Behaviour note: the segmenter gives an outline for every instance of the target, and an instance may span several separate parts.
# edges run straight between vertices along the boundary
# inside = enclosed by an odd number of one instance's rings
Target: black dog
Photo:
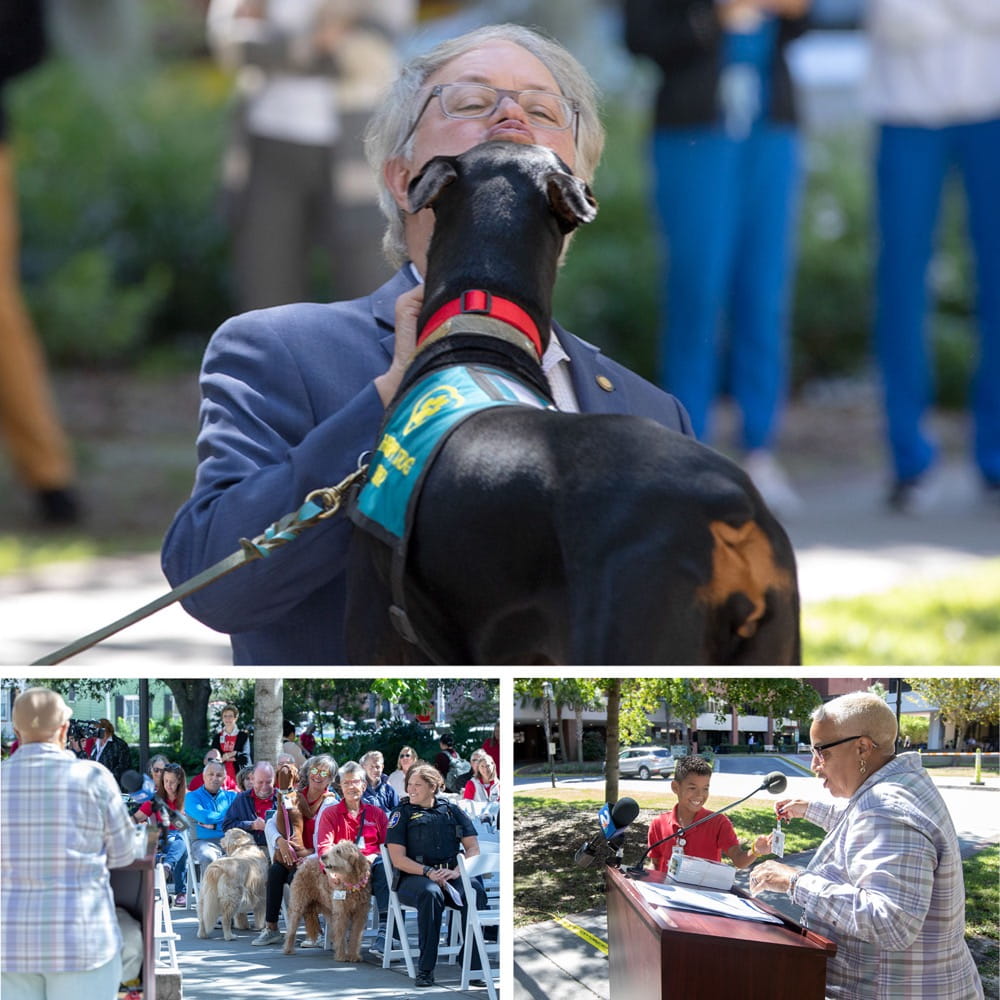
[[[597,214],[591,191],[549,149],[493,140],[456,157],[434,157],[409,187],[412,211],[431,205],[435,212],[417,354],[386,417],[367,484],[350,516],[367,531],[354,531],[349,569],[347,632],[349,656],[354,663],[541,664],[791,664],[800,656],[796,571],[791,544],[743,470],[718,453],[651,420],[623,415],[562,413],[554,410],[538,361],[550,335],[552,289],[565,235]],[[411,446],[411,436],[434,414],[451,410],[473,382],[499,401],[449,428],[427,457]],[[388,529],[372,511],[379,498],[412,478],[419,487]],[[523,388],[511,393],[509,372]]]

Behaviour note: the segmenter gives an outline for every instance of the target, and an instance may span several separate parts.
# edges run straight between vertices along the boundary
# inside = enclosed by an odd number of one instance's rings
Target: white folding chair
[[[186,844],[187,887],[185,909],[188,910],[192,908],[197,910],[199,889],[200,889],[198,866],[193,855],[192,846],[196,838],[192,836],[190,830],[182,830],[181,832]]]
[[[475,905],[476,895],[471,879],[476,876],[500,875],[500,852],[488,851],[469,858],[459,854],[458,865],[467,904],[464,936],[466,944],[463,959],[460,991],[468,990],[470,985],[472,949],[476,948],[480,957],[482,976],[486,982],[490,1000],[498,1000],[489,956],[499,956],[499,943],[494,941],[486,942],[483,927],[499,927],[500,920],[499,897],[492,900],[488,909],[478,910]]]
[[[382,967],[389,968],[392,961],[404,960],[410,978],[416,977],[413,955],[418,949],[409,937],[417,938],[417,930],[415,925],[416,909],[402,902],[396,891],[392,888],[395,870],[392,865],[387,846],[383,844],[380,848],[389,888],[389,906],[386,925]],[[458,911],[449,909],[445,911],[450,920],[442,922],[442,933],[447,935],[447,943],[440,943],[438,951],[439,960],[445,956],[450,964],[455,964],[462,942],[462,929],[458,920],[452,918]],[[408,915],[414,918],[412,931],[408,930],[406,919]],[[398,936],[399,947],[393,943]]]

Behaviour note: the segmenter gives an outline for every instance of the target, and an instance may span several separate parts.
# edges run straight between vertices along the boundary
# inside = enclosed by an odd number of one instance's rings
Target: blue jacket
[[[363,802],[369,803],[381,809],[387,816],[399,805],[399,797],[395,788],[391,785],[383,773],[379,785],[373,788],[368,783],[361,797]]]
[[[235,790],[222,789],[213,797],[203,785],[193,791],[187,792],[184,803],[184,811],[197,825],[193,828],[197,839],[220,840],[224,834],[223,822],[230,806],[238,794]]]
[[[251,834],[256,844],[261,847],[266,849],[266,838],[263,830],[251,830],[252,823],[258,818],[254,801],[254,792],[250,790],[236,795],[225,815],[223,821],[223,832],[227,831],[235,827],[242,829]],[[276,795],[272,794],[271,807],[276,808]]]
[[[385,410],[371,380],[388,369],[393,352],[395,299],[415,284],[410,267],[405,267],[369,297],[330,304],[301,303],[243,314],[225,322],[210,340],[202,366],[198,466],[192,496],[175,517],[163,543],[162,566],[174,586],[234,553],[241,537],[254,537],[287,513],[297,511],[310,491],[338,483],[357,468],[359,458],[372,448]],[[304,537],[209,585],[184,601],[185,610],[208,626],[231,635],[234,663],[268,665],[345,663],[343,628],[350,520],[339,515],[308,531]],[[691,435],[690,421],[678,400],[601,354],[597,348],[555,327],[557,336],[570,357],[570,369],[581,410],[588,412],[621,412],[649,417],[672,429]]]

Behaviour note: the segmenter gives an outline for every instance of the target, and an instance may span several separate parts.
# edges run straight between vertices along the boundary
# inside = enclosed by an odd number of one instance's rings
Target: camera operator
[[[122,773],[131,766],[131,757],[128,744],[115,734],[114,726],[108,719],[102,718],[97,723],[94,741],[89,750],[90,758],[99,762],[110,770],[116,781],[120,785]]]
[[[115,1000],[121,977],[121,941],[108,870],[126,866],[134,860],[136,837],[126,806],[108,770],[92,761],[77,759],[65,748],[71,711],[59,694],[44,687],[25,690],[13,703],[12,722],[21,747],[4,765],[0,793],[0,820],[4,846],[0,868],[0,911],[3,915],[0,943],[0,990],[5,1000],[38,1000],[76,995],[93,1000]]]

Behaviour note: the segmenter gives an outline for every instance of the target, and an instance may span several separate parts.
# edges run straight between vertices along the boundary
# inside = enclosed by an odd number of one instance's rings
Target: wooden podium
[[[824,1000],[827,962],[836,952],[836,944],[803,928],[765,904],[764,909],[783,921],[778,925],[650,906],[630,878],[611,866],[607,872],[608,927],[611,1000],[716,1000],[730,997],[742,1000]],[[647,872],[640,878],[648,882],[667,882],[664,873]]]
[[[136,860],[126,867],[111,870],[110,879],[115,905],[123,908],[140,922],[143,934],[143,958],[142,975],[144,1000],[156,1000],[154,901],[154,855]]]

